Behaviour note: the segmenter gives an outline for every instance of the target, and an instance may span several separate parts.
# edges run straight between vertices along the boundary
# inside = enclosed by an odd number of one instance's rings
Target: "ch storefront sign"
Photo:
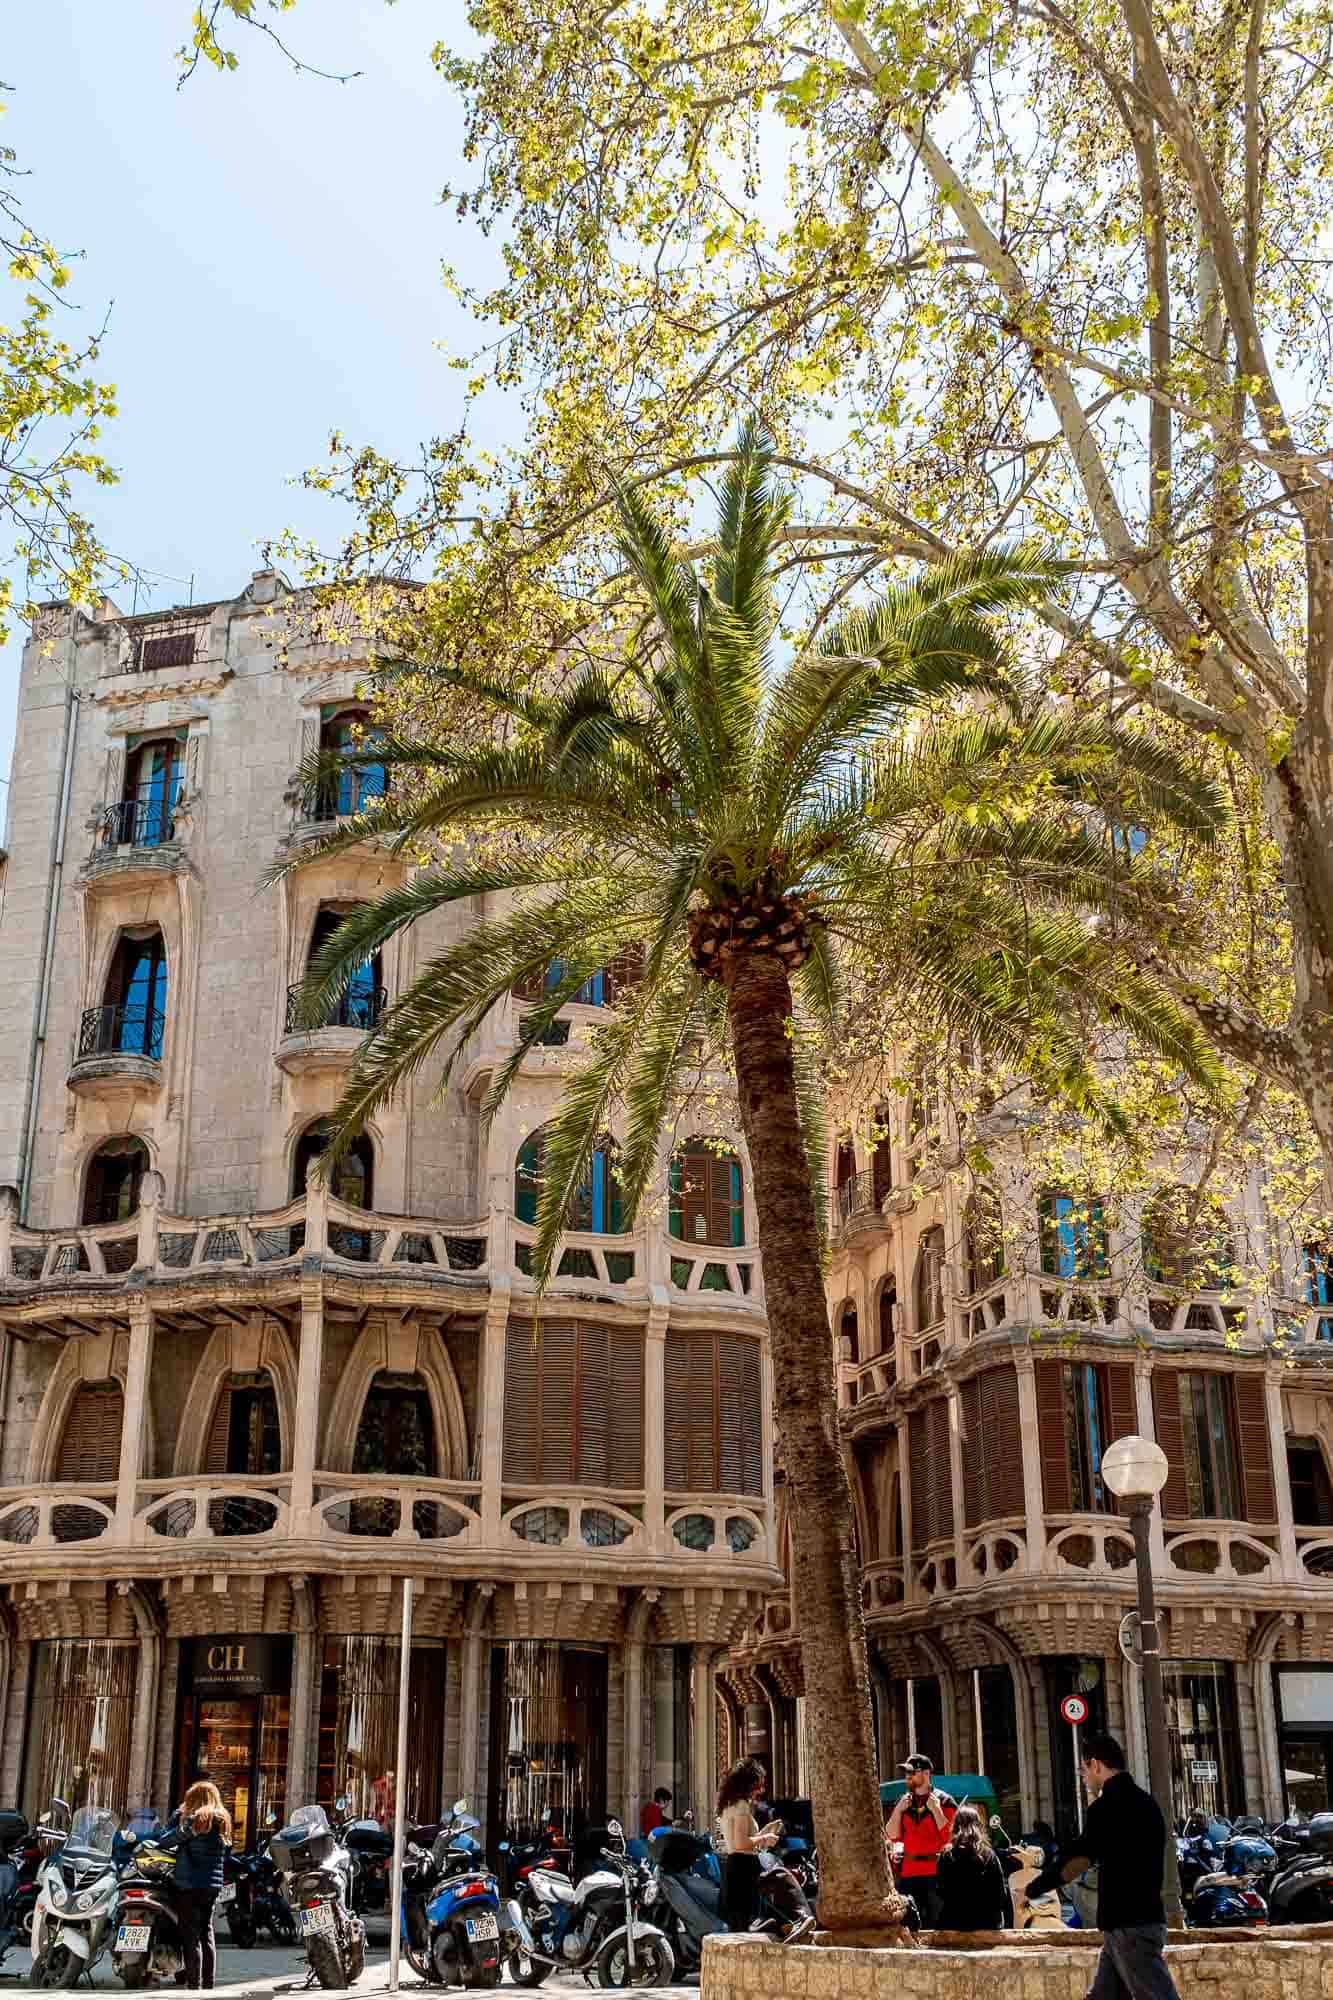
[[[262,1635],[244,1634],[195,1639],[192,1646],[191,1673],[192,1687],[195,1694],[240,1695],[286,1692],[290,1686],[290,1641]]]

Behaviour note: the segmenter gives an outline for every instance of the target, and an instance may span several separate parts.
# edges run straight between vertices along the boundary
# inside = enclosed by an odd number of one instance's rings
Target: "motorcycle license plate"
[[[313,1907],[302,1908],[299,1914],[302,1935],[315,1933],[331,1932],[335,1929],[333,1912],[331,1906],[322,1904]]]
[[[116,1948],[119,1951],[142,1952],[148,1949],[151,1936],[151,1926],[122,1924],[117,1931]]]
[[[223,1908],[235,1900],[236,1890],[234,1885],[227,1885],[222,1888],[215,1902],[218,1908]]]
[[[482,1914],[465,1920],[467,1935],[470,1941],[497,1940],[499,1935],[497,1920],[493,1914]]]

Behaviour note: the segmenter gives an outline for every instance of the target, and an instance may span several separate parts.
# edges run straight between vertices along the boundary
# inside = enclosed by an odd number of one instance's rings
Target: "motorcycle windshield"
[[[289,1825],[305,1827],[310,1835],[332,1831],[323,1806],[315,1805],[296,1809],[291,1816]]]
[[[117,1815],[107,1808],[84,1807],[74,1814],[67,1841],[67,1848],[110,1858],[119,1822]]]

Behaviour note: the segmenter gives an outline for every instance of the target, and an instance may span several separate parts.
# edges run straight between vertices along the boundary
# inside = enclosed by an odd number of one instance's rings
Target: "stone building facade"
[[[401,1781],[422,1818],[461,1789],[494,1829],[550,1813],[633,1816],[656,1783],[701,1802],[714,1785],[717,1666],[779,1584],[763,1290],[744,1160],[682,1142],[652,1210],[628,1233],[616,1211],[613,1133],[598,1155],[539,1316],[527,1268],[541,1129],[609,989],[593,980],[534,1056],[489,1131],[479,1115],[490,1078],[513,1045],[519,998],[493,1018],[438,1103],[428,1074],[375,1122],[330,1187],[306,1178],[360,1035],[425,960],[487,911],[423,925],[367,965],[323,1029],[296,1032],[288,1001],[311,952],[349,907],[403,880],[407,866],[377,842],[268,883],[269,872],[376,788],[373,770],[311,794],[297,776],[310,751],[356,739],[358,650],[310,640],[281,577],[262,571],[236,599],[138,618],[48,607],[23,656],[0,923],[0,1798],[33,1812],[50,1794],[161,1806],[197,1773],[221,1782],[243,1836],[312,1797],[382,1812]],[[397,1774],[392,1746],[403,1577],[415,1580],[412,1763]]]
[[[1074,1739],[1058,1708],[1071,1692],[1087,1696],[1091,1722],[1126,1733],[1140,1772],[1147,1764],[1138,1675],[1121,1657],[1120,1622],[1136,1601],[1130,1524],[1100,1481],[1101,1451],[1131,1430],[1158,1439],[1172,1468],[1152,1530],[1177,1807],[1278,1815],[1333,1800],[1333,1327],[1327,1246],[1303,1242],[1270,1213],[1257,1175],[1187,1243],[1174,1239],[1164,1204],[1041,1184],[1031,1163],[1032,1115],[990,1115],[975,1131],[994,1170],[984,1188],[949,1167],[952,1110],[927,1081],[906,1079],[834,1144],[829,1299],[842,1420],[856,1511],[884,1775],[914,1746],[945,1770],[988,1774],[1008,1822],[1070,1824],[1075,1811]],[[722,1689],[740,1727],[772,1745],[782,1792],[801,1769],[799,1605],[780,1595],[731,1659]]]

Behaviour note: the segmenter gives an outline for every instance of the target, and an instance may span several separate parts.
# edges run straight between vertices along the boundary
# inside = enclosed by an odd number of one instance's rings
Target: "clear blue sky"
[[[202,68],[180,93],[174,56],[188,22],[192,0],[40,0],[40,5],[7,7],[0,77],[14,88],[0,136],[19,152],[29,213],[62,248],[83,250],[70,288],[79,308],[75,332],[114,304],[101,375],[117,383],[121,413],[105,442],[122,484],[93,497],[94,516],[108,544],[164,578],[149,601],[159,606],[196,599],[238,592],[259,562],[257,542],[291,524],[332,544],[339,532],[339,509],[289,483],[321,456],[329,430],[401,451],[458,421],[461,379],[436,346],[471,347],[476,335],[438,282],[441,261],[485,277],[497,268],[495,248],[438,204],[440,187],[462,181],[460,108],[429,65],[433,42],[464,35],[461,0],[308,0],[280,19],[284,35],[311,62],[364,74],[344,86],[294,74],[258,35],[236,30],[240,69],[225,78]],[[9,771],[20,647],[0,653],[0,776]]]

